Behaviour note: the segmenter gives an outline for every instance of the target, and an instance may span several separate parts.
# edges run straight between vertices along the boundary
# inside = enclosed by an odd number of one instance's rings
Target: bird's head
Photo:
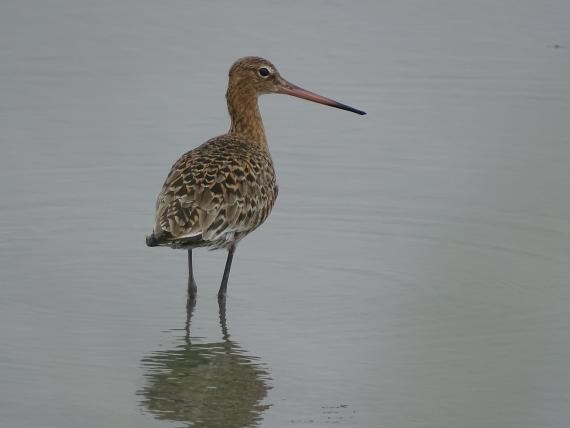
[[[230,69],[229,74],[229,82],[228,93],[235,90],[240,93],[245,93],[257,96],[264,94],[274,93],[285,94],[301,98],[322,104],[356,113],[361,115],[366,114],[365,112],[309,91],[293,84],[284,79],[274,65],[269,61],[259,57],[249,56],[237,60]]]

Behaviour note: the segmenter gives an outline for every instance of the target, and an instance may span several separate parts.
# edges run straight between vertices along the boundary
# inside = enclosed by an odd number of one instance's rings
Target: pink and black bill
[[[278,91],[279,93],[284,94],[290,95],[325,105],[348,111],[361,115],[365,115],[366,112],[341,103],[337,101],[330,99],[307,90],[288,82],[283,79],[283,81]]]

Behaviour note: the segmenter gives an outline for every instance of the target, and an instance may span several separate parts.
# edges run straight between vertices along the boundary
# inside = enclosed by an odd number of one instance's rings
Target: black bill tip
[[[361,115],[366,115],[367,113],[365,111],[357,109],[341,103],[336,102],[335,104],[331,104],[331,106],[337,108],[355,113]]]

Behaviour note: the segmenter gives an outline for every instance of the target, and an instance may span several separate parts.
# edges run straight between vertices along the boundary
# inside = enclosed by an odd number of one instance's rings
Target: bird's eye
[[[262,77],[268,77],[270,75],[270,71],[269,69],[265,67],[262,67],[258,69],[258,74]]]

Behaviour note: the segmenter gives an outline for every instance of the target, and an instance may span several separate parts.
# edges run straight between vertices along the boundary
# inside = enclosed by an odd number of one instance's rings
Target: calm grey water
[[[0,426],[17,428],[118,427],[328,427],[532,428],[568,427],[570,415],[570,2],[486,1],[255,2],[119,1],[90,2],[25,0],[0,4]],[[268,222],[238,247],[230,281],[226,312],[219,313],[216,296],[226,254],[200,251],[195,255],[199,297],[196,308],[185,308],[186,253],[144,247],[144,235],[151,230],[155,197],[171,164],[180,154],[228,128],[224,97],[228,67],[237,57],[254,54],[270,58],[289,81],[368,111],[364,117],[283,96],[265,96],[261,106],[280,183],[280,198]]]

